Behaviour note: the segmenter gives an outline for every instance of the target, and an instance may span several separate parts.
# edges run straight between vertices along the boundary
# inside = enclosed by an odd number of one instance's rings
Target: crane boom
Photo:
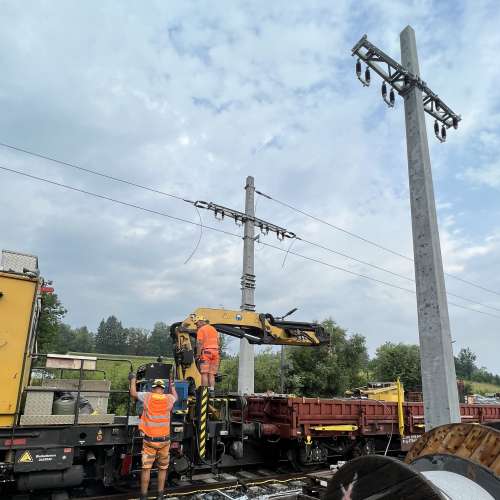
[[[178,379],[192,380],[197,388],[200,384],[200,375],[196,364],[194,346],[196,346],[196,333],[197,329],[193,319],[197,317],[203,317],[220,333],[239,338],[246,338],[251,344],[268,345],[313,346],[321,346],[329,343],[330,337],[322,326],[314,322],[298,322],[275,318],[270,314],[264,314],[251,311],[204,308],[198,308],[183,321],[171,325],[170,330],[173,341],[175,361]]]

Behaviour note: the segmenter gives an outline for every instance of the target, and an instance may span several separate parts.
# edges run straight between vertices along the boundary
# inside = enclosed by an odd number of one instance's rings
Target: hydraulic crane
[[[183,321],[171,325],[170,330],[174,346],[174,359],[178,379],[192,381],[195,387],[199,387],[201,378],[195,361],[196,326],[193,320],[197,317],[204,317],[220,333],[239,338],[246,338],[251,344],[268,345],[313,346],[319,346],[329,343],[330,337],[320,324],[312,322],[300,322],[285,320],[295,309],[280,318],[276,318],[270,314],[263,314],[252,311],[203,308],[198,308]]]

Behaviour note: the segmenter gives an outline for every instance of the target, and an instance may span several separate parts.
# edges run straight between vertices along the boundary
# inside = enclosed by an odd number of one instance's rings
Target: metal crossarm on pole
[[[400,95],[404,97],[405,94],[415,87],[422,91],[422,97],[425,112],[431,116],[438,122],[442,124],[441,133],[435,127],[435,134],[442,143],[446,138],[446,133],[445,129],[452,127],[456,129],[462,117],[456,113],[447,105],[427,85],[418,75],[412,72],[396,61],[370,42],[365,34],[356,44],[352,49],[352,56],[358,57],[357,68],[357,73],[364,86],[370,85],[370,76],[366,77],[367,73],[365,70],[365,79],[360,78],[361,72],[360,61],[362,61],[371,69],[376,73]],[[392,107],[392,105],[384,98],[387,104]]]
[[[226,218],[233,219],[237,225],[243,225],[247,222],[253,222],[253,225],[259,229],[264,234],[275,233],[280,240],[287,238],[296,238],[295,233],[291,232],[286,229],[269,222],[256,217],[215,203],[199,200],[194,203],[195,207],[205,209],[213,212],[217,220],[222,220]]]

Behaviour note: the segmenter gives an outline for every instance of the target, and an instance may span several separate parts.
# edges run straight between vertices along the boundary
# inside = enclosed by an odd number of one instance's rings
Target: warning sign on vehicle
[[[16,450],[16,454],[14,468],[14,472],[26,472],[48,470],[59,470],[66,469],[72,466],[74,453],[72,448],[57,447],[57,448],[30,449],[28,450]]]
[[[27,450],[23,452],[18,459],[18,463],[31,463],[33,462],[33,458],[31,454],[28,450]]]

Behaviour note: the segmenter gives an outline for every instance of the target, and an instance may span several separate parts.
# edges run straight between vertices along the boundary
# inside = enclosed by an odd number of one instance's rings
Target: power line
[[[161,216],[180,222],[182,222],[206,229],[208,229],[228,235],[242,237],[238,235],[219,228],[216,228],[199,223],[191,221],[187,219],[171,215],[167,213],[148,208],[128,202],[82,189],[78,188],[62,183],[41,177],[36,176],[25,172],[9,168],[4,166],[0,166],[0,169],[46,183],[84,194],[101,199],[140,210],[146,212]]]
[[[256,190],[256,194],[275,202],[322,224],[326,225],[334,229],[373,246],[377,248],[409,261],[414,262],[414,260],[410,257],[364,237],[358,234],[354,233],[311,214],[279,199],[273,197],[260,191]],[[491,289],[479,284],[449,273],[443,273],[449,277],[487,292],[500,296],[500,292]]]
[[[189,203],[194,204],[194,202],[190,200],[174,194],[156,189],[151,187],[142,185],[128,180],[117,177],[95,170],[83,167],[76,164],[60,160],[56,158],[5,143],[0,142],[0,146],[36,157],[50,161],[66,167],[68,167],[98,176],[134,187],[165,196]]]
[[[0,142],[0,146],[53,162],[63,166],[68,167],[117,182],[182,201],[194,205],[195,202],[183,197],[124,179],[68,162],[30,150],[9,144]],[[257,194],[284,206],[314,220],[362,241],[406,260],[413,262],[412,258],[370,240],[362,236],[342,228],[262,192],[255,190]],[[307,243],[316,246],[349,259],[393,275],[406,280],[414,281],[414,279],[353,257],[308,241],[302,238],[298,238]],[[473,282],[464,279],[452,274],[445,273],[447,276],[490,293],[495,294],[500,296],[500,293]],[[495,310],[500,311],[500,309],[448,292],[448,295],[456,297],[474,304]],[[203,230],[203,225],[200,218],[200,236],[193,252],[194,255],[200,243]],[[191,255],[187,261],[192,257]]]
[[[370,276],[355,272],[333,264],[311,257],[290,250],[286,250],[280,247],[261,241],[261,244],[283,252],[287,252],[292,255],[326,266],[338,270],[382,284],[415,295],[415,291],[398,285],[374,278]],[[463,305],[448,301],[448,304],[470,311],[500,319],[500,316],[483,311],[480,311]]]
[[[241,240],[241,235],[218,228],[216,228],[165,213],[121,200],[71,186],[55,181],[3,166],[0,166],[0,169],[12,173],[45,183],[53,185],[101,199],[132,208],[171,219],[175,221],[184,223],[210,230],[229,236],[235,237]],[[416,291],[366,275],[311,257],[301,254],[290,249],[285,249],[272,244],[260,241],[260,244],[288,254],[294,255],[300,258],[337,270],[359,277],[415,295]],[[453,302],[449,302],[450,305],[472,312],[500,319],[500,316],[483,311],[476,310]]]
[[[415,279],[371,263],[351,256],[318,243],[307,240],[296,235],[296,239],[310,245],[359,263],[392,275],[415,283]],[[447,291],[447,295],[453,297],[466,301],[472,304],[500,312],[500,308],[499,308],[475,301],[466,297]]]

